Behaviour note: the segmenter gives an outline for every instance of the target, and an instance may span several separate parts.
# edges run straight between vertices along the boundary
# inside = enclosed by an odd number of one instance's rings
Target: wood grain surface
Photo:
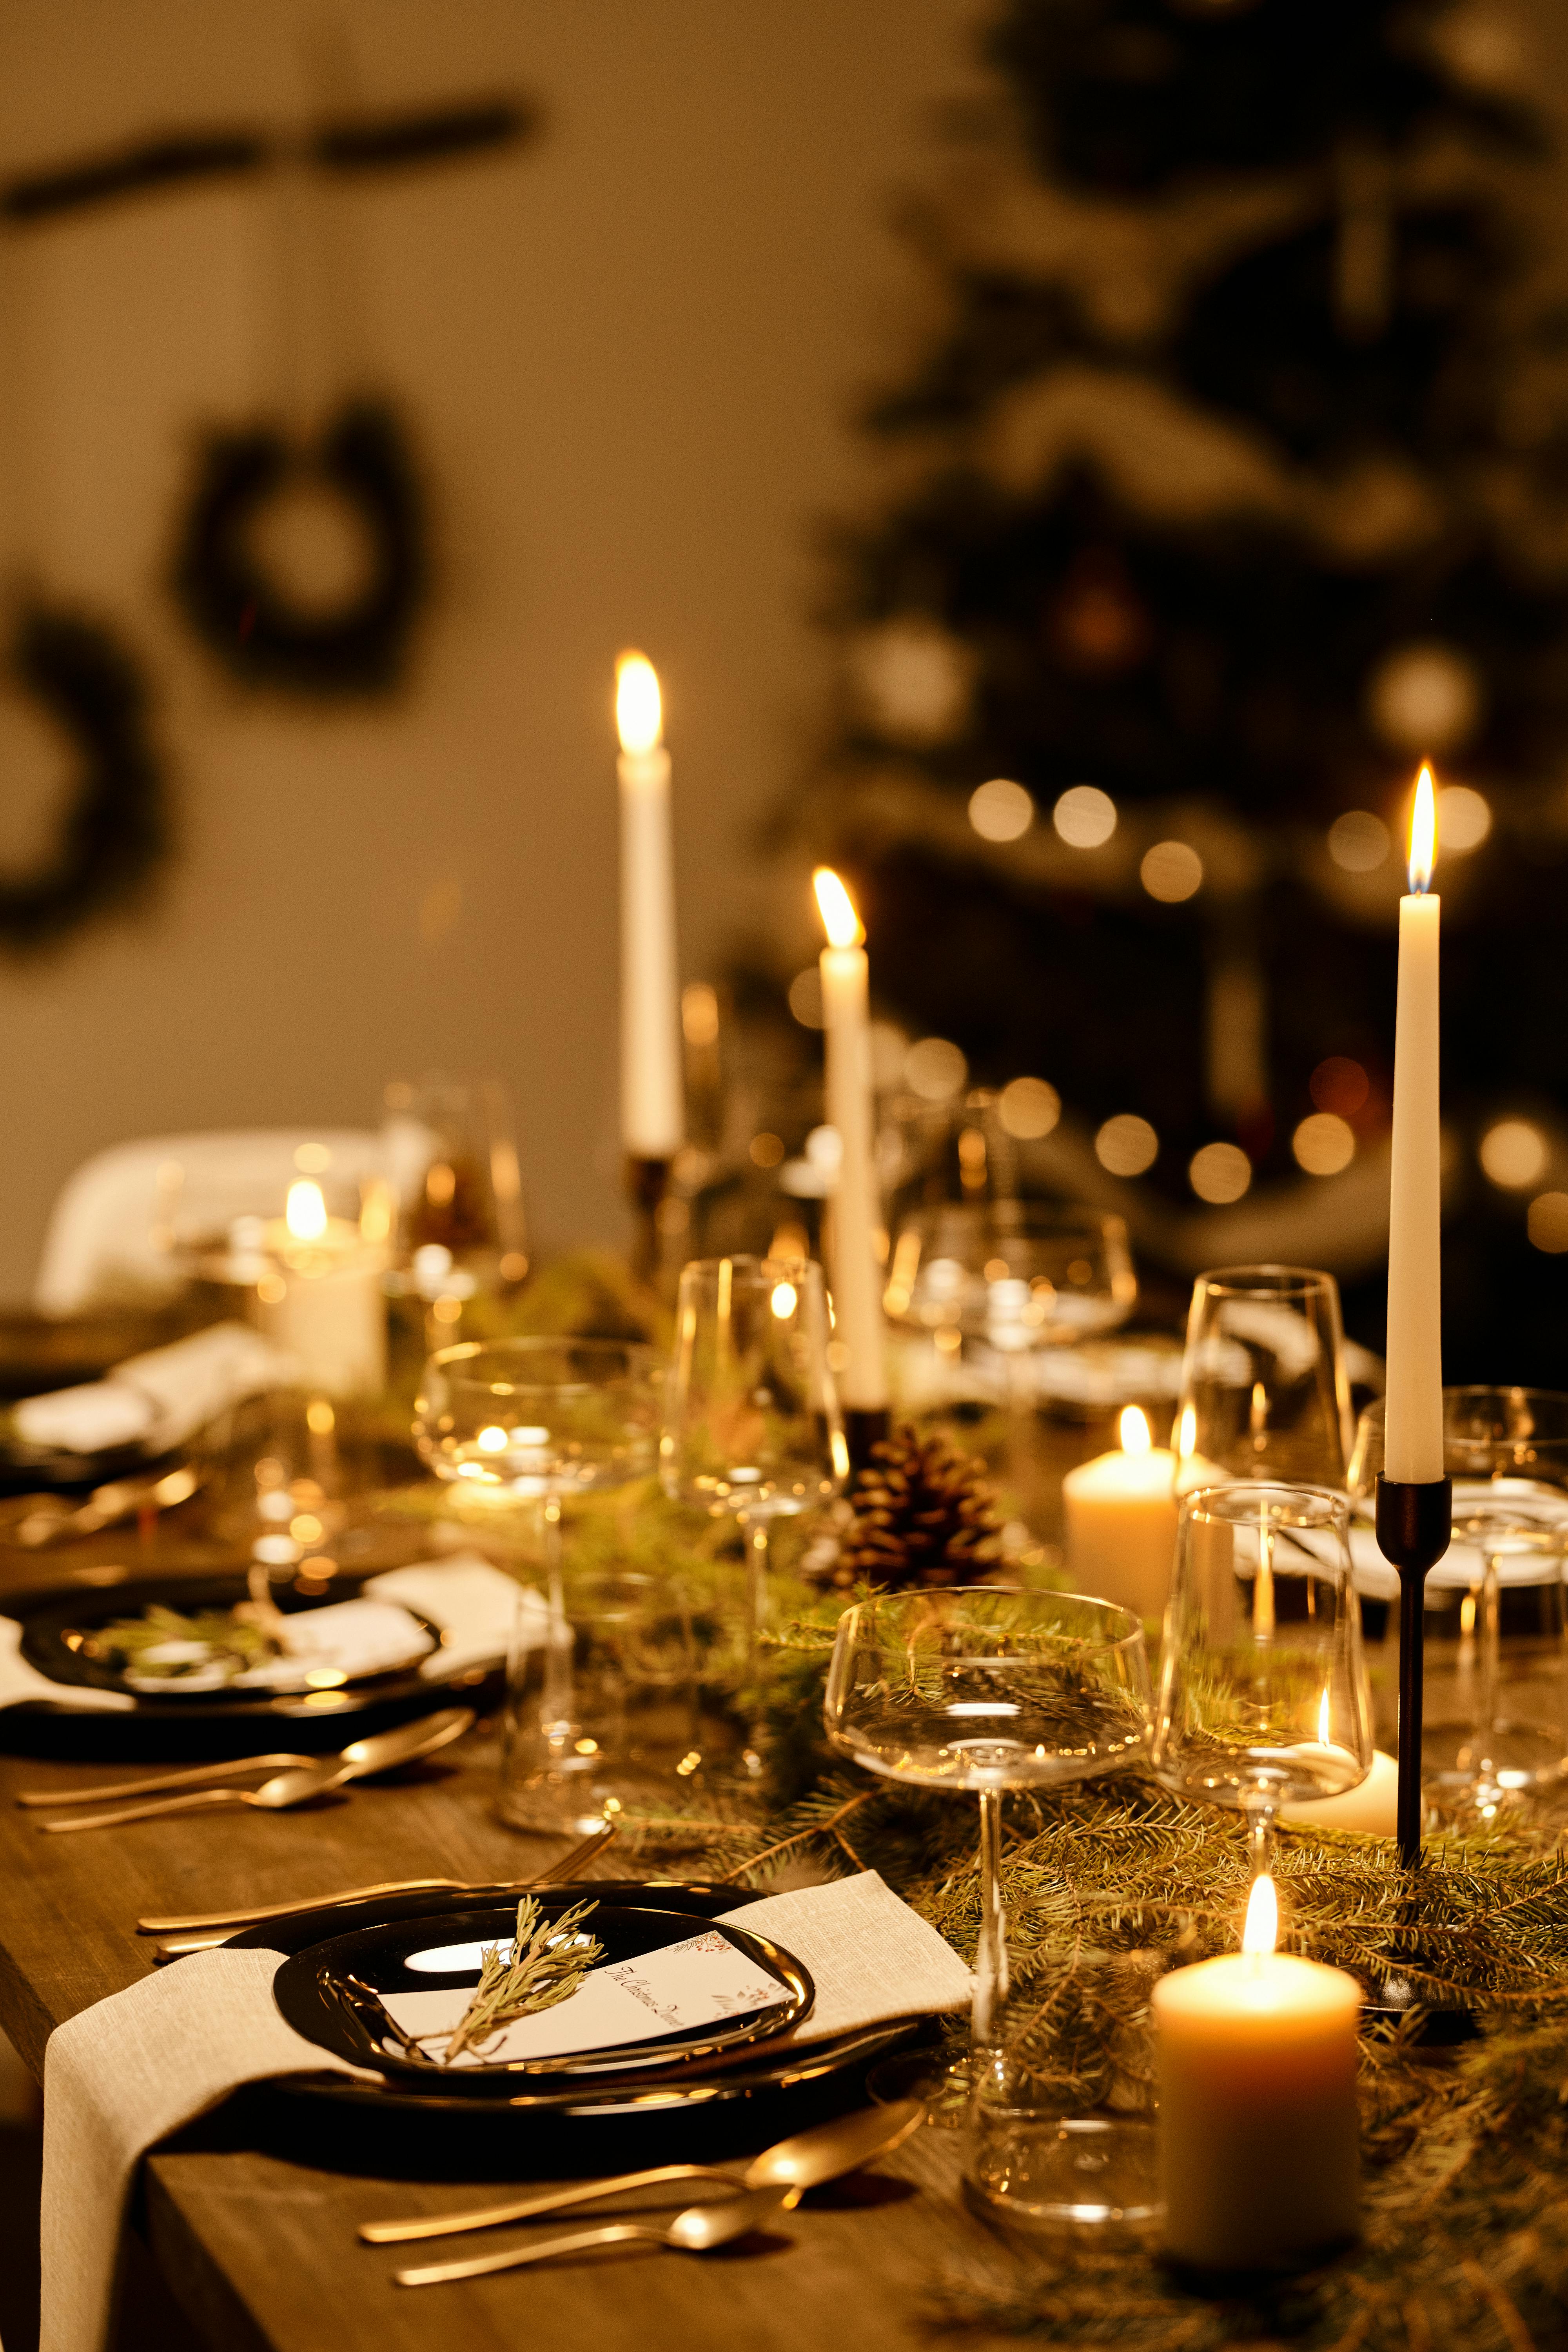
[[[908,2352],[931,2338],[922,2316],[922,2283],[943,2252],[993,2242],[959,2201],[956,2135],[927,2129],[872,2173],[816,2193],[770,2237],[700,2258],[650,2248],[419,2291],[390,2284],[407,2249],[362,2247],[353,2234],[359,2221],[473,2203],[472,2186],[443,2158],[444,2179],[396,2178],[327,2146],[313,2110],[266,2093],[241,2095],[148,2158],[132,2222],[198,2341],[241,2352],[442,2352],[556,2342],[575,2352],[784,2352],[783,2347],[842,2341],[855,2352]],[[509,1831],[493,1815],[494,1738],[484,1729],[398,1782],[365,1783],[309,1812],[184,1817],[69,1837],[48,1836],[12,1801],[16,1789],[117,1778],[103,1768],[0,1758],[0,2021],[36,2072],[55,2025],[150,1969],[153,1943],[133,1932],[138,1915],[300,1897],[371,1881],[434,1874],[477,1880],[519,1876],[555,1857],[561,1846]],[[208,1547],[172,1528],[152,1548],[107,1538],[50,1559],[0,1559],[0,1591],[44,1582],[73,1566],[131,1557],[137,1570],[210,1560]],[[552,2167],[536,2158],[528,2170],[484,2175],[520,2188]],[[472,2239],[427,2246],[416,2258],[477,2248]],[[629,1874],[612,1847],[596,1874]]]

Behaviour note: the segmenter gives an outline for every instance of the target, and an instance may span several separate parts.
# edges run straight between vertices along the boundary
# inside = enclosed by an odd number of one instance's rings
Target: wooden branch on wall
[[[121,199],[258,173],[298,161],[336,176],[359,175],[462,160],[536,137],[542,125],[542,110],[528,100],[497,97],[415,111],[325,121],[298,142],[240,129],[153,136],[95,156],[26,173],[0,184],[0,223],[26,229]]]

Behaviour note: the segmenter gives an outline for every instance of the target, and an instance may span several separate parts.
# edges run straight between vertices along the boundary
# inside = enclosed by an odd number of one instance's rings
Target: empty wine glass
[[[1189,1315],[1177,1421],[1178,1489],[1208,1483],[1215,1473],[1342,1487],[1352,1430],[1338,1286],[1331,1274],[1309,1269],[1262,1264],[1201,1273],[1194,1284]]]
[[[428,1346],[455,1341],[467,1301],[521,1285],[529,1270],[528,1237],[513,1117],[507,1089],[496,1079],[468,1082],[432,1074],[413,1087],[397,1081],[386,1087],[383,1142],[400,1202],[395,1268],[390,1279],[393,1295],[419,1301]]]
[[[461,1344],[434,1352],[425,1366],[413,1426],[416,1446],[427,1465],[475,1509],[506,1525],[525,1511],[542,1509],[546,1617],[538,1632],[544,1654],[544,1693],[538,1704],[529,1688],[531,1633],[521,1605],[509,1674],[508,1734],[502,1760],[502,1811],[508,1811],[524,1702],[534,1748],[542,1745],[562,1774],[570,1769],[583,1737],[573,1686],[574,1642],[563,1577],[562,1501],[650,1475],[656,1462],[660,1405],[660,1360],[650,1348],[623,1341],[536,1337]]]
[[[1250,1479],[1191,1492],[1181,1505],[1172,1590],[1165,1616],[1152,1751],[1153,1770],[1163,1785],[1186,1800],[1237,1809],[1248,1822],[1256,1875],[1269,1869],[1274,1819],[1282,1805],[1345,1793],[1368,1776],[1373,1752],[1370,1701],[1362,1651],[1359,1604],[1352,1573],[1346,1500],[1325,1489]]]
[[[980,1808],[981,1925],[972,2017],[972,2063],[962,2082],[949,2087],[949,2105],[980,2082],[988,2065],[997,2074],[1009,1974],[1000,1879],[1001,1806],[1005,1790],[1063,1786],[1139,1759],[1148,1747],[1151,1695],[1141,1623],[1131,1613],[1110,1603],[1072,1596],[973,1587],[871,1599],[852,1607],[839,1619],[826,1688],[825,1720],[832,1745],[870,1771],[914,1787],[976,1792]]]
[[[848,1474],[848,1454],[828,1356],[827,1309],[821,1266],[812,1261],[736,1256],[692,1262],[681,1273],[677,1305],[676,1340],[659,1450],[661,1480],[669,1496],[735,1518],[745,1541],[747,1568],[745,1605],[752,1679],[756,1680],[759,1636],[766,1617],[769,1530],[773,1520],[822,1506],[839,1491]],[[754,1740],[745,1761],[752,1773],[761,1768]]]
[[[1568,1396],[1521,1388],[1469,1387],[1444,1391],[1445,1473],[1453,1478],[1453,1540],[1425,1582],[1425,1682],[1422,1739],[1422,1780],[1430,1798],[1438,1803],[1469,1805],[1489,1818],[1502,1801],[1547,1788],[1568,1771],[1568,1590],[1564,1580],[1568,1538]],[[1384,1406],[1380,1399],[1361,1416],[1348,1476],[1352,1494],[1370,1501],[1384,1465]],[[1362,1539],[1357,1574],[1369,1599],[1393,1600],[1398,1581],[1368,1537]],[[1397,1613],[1390,1609],[1388,1624],[1396,1642]]]

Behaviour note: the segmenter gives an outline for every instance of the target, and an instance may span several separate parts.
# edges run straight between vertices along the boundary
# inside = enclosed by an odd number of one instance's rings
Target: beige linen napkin
[[[57,2029],[46,2047],[42,2236],[43,2296],[40,2352],[101,2352],[110,2315],[121,2223],[137,2162],[155,2142],[212,2108],[240,2084],[276,2075],[328,2069],[356,2073],[292,2031],[277,2011],[270,1987],[281,1956],[270,1951],[221,1949],[184,1958],[87,2010]],[[941,1936],[890,1891],[875,1872],[847,1881],[761,1899],[725,1916],[779,1943],[805,1963],[817,1987],[815,2011],[797,2038],[804,2043],[882,2021],[962,2007],[970,1999],[970,1973]]]
[[[795,2038],[805,2043],[890,2020],[966,2008],[973,1993],[971,1972],[941,1934],[892,1892],[874,1870],[851,1879],[763,1898],[722,1916],[723,1920],[771,1939],[802,1961],[813,1978],[816,1991],[813,2011]]]
[[[367,1597],[401,1603],[441,1627],[442,1647],[425,1659],[419,1670],[423,1677],[439,1682],[472,1665],[507,1656],[517,1626],[521,1633],[536,1618],[542,1628],[546,1606],[539,1593],[520,1585],[473,1553],[463,1553],[385,1572],[368,1580],[363,1589]],[[542,1630],[532,1636],[535,1643],[542,1639]]]
[[[281,1956],[275,1951],[216,1951],[184,1958],[79,2013],[54,2031],[46,2048],[40,2352],[99,2352],[109,2332],[121,2220],[137,2164],[147,2147],[217,2105],[241,2084],[276,2075],[326,2069],[353,2073],[295,2032],[276,2009],[270,1986]]]

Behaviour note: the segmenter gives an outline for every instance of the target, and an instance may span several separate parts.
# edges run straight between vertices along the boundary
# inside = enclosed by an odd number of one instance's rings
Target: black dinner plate
[[[409,1969],[406,1961],[432,1944],[429,1919],[398,1919],[334,1936],[289,1958],[274,1980],[274,1998],[284,2018],[309,2040],[353,2064],[374,2067],[416,2095],[489,2098],[574,2083],[615,2089],[703,2061],[731,2059],[747,2045],[791,2029],[809,2013],[816,1994],[811,1977],[796,1958],[768,1940],[730,1925],[719,1931],[777,1985],[777,1996],[762,2007],[703,2027],[655,2034],[634,2044],[553,2057],[450,2068],[399,2051],[395,2026],[378,1998],[386,1993],[470,1990],[479,1978],[477,1967],[444,1971]],[[676,1910],[622,1899],[613,1904],[576,1890],[567,1895],[543,1890],[535,1898],[545,1919],[557,1919],[577,1901],[594,1900],[596,1907],[583,1927],[601,1942],[608,1966],[689,1939],[697,1923]],[[510,1940],[518,1906],[515,1900],[441,1915],[438,1944],[490,1944]]]
[[[868,2067],[930,2031],[922,2021],[894,2021],[802,2047],[776,2040],[741,2048],[732,2063],[648,2073],[628,2082],[537,2080],[499,2097],[415,2090],[389,2075],[368,2081],[329,2072],[280,2078],[247,2095],[261,2120],[271,2119],[282,2146],[295,2145],[300,2109],[310,2113],[313,2158],[352,2170],[426,2175],[436,2166],[453,2178],[585,2173],[651,2160],[692,2160],[763,2145],[862,2101]],[[228,1938],[229,1947],[303,1955],[357,1928],[449,1921],[473,1907],[474,1898],[459,1891],[372,1899],[331,1915],[260,1923]],[[602,1881],[547,1890],[561,1904],[587,1899],[673,1915],[682,1932],[759,1899],[758,1891],[698,1882]]]
[[[500,1675],[501,1657],[439,1679],[424,1677],[415,1666],[323,1691],[269,1693],[253,1689],[159,1695],[134,1693],[130,1709],[104,1709],[73,1704],[73,1693],[85,1688],[124,1689],[115,1672],[69,1646],[68,1633],[88,1632],[160,1602],[184,1612],[205,1608],[229,1608],[247,1597],[244,1572],[234,1570],[206,1576],[130,1578],[111,1585],[91,1588],[79,1580],[0,1598],[0,1612],[22,1623],[21,1656],[60,1688],[59,1702],[30,1701],[0,1710],[0,1748],[32,1755],[89,1760],[219,1759],[279,1746],[311,1753],[328,1751],[462,1699]],[[307,1600],[286,1588],[273,1596],[287,1614],[357,1594],[366,1576],[340,1573],[321,1600]]]

